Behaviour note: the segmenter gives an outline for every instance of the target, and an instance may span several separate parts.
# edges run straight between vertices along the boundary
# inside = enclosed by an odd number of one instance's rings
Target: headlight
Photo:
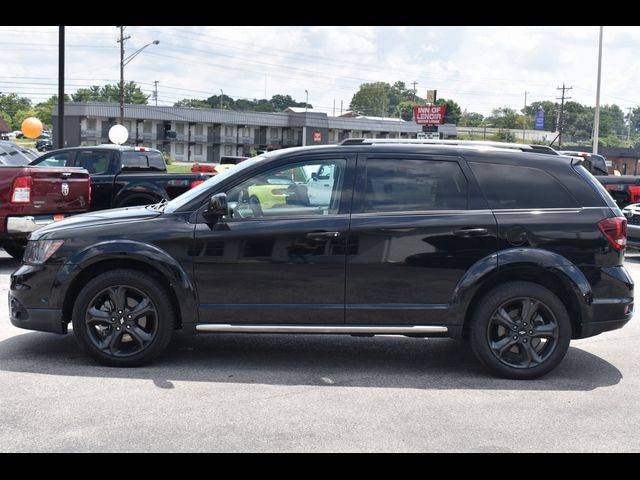
[[[41,240],[37,241],[29,241],[24,255],[23,260],[25,263],[36,264],[43,264],[63,245],[64,241],[62,240]]]

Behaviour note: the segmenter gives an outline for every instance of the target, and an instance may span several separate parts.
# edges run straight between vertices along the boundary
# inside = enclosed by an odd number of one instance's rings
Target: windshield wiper
[[[156,210],[161,210],[167,205],[168,201],[165,197],[161,201],[155,204],[149,205],[146,207]]]

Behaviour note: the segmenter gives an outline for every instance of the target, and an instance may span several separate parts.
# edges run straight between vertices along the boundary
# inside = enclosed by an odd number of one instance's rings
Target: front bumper
[[[68,322],[63,319],[62,303],[53,293],[56,282],[56,275],[60,265],[36,265],[22,264],[11,276],[11,283],[9,293],[9,314],[11,323],[17,327],[30,330],[35,330],[63,334],[67,333],[67,326]]]
[[[10,321],[16,327],[24,329],[63,334],[67,334],[67,323],[62,320],[62,310],[56,309],[28,309],[18,300],[9,293],[9,300]]]
[[[640,249],[640,225],[628,223],[627,228],[627,247]],[[636,216],[635,215],[636,221],[640,221],[640,217]]]
[[[6,230],[9,235],[25,236],[41,227],[66,218],[67,217],[63,214],[58,215],[22,216],[8,217],[7,220]]]

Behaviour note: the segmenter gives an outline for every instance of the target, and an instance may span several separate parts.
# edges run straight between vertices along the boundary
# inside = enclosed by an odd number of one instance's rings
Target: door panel
[[[199,221],[195,230],[195,241],[191,252],[200,302],[200,321],[205,323],[304,324],[344,323],[344,282],[349,215],[352,193],[354,160],[332,158],[327,160],[339,165],[339,174],[335,176],[335,186],[325,205],[310,205],[305,185],[312,181],[310,164],[318,167],[324,163],[314,159],[283,164],[275,168],[267,166],[249,179],[226,189],[231,213],[214,224]]]
[[[387,155],[383,158],[371,156],[366,159],[358,159],[357,211],[352,216],[348,247],[346,293],[346,322],[377,324],[445,324],[449,322],[449,307],[455,287],[468,269],[477,261],[495,252],[497,247],[495,218],[489,210],[467,210],[471,190],[463,166],[455,159]]]

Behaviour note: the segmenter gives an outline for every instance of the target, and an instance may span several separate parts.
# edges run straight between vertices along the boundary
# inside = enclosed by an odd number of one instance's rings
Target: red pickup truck
[[[89,174],[85,169],[67,168],[16,166],[0,166],[0,245],[14,258],[22,258],[28,234],[40,227],[71,215],[88,211],[90,203],[91,190]]]

